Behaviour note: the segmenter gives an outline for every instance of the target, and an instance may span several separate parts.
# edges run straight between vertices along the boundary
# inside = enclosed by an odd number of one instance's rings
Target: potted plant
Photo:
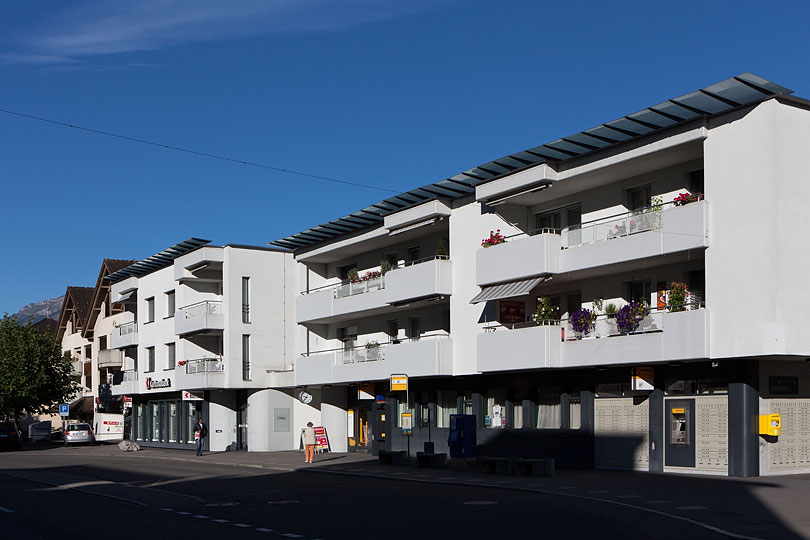
[[[496,245],[501,244],[506,242],[505,238],[500,232],[500,228],[495,231],[490,231],[489,238],[486,238],[481,241],[481,247],[486,248]]]
[[[587,336],[593,328],[596,320],[597,314],[593,311],[585,308],[581,308],[573,313],[570,318],[570,322],[573,330],[576,333],[577,337]]]
[[[348,280],[352,283],[359,283],[360,279],[358,275],[358,270],[355,266],[355,268],[352,268],[347,271],[347,276]]]
[[[365,343],[365,349],[374,349],[379,348],[379,342],[375,340],[370,340]]]
[[[703,199],[703,194],[699,193],[695,193],[691,194],[687,192],[683,192],[685,193],[681,193],[673,199],[674,206],[683,206],[690,203],[699,201]]]
[[[449,255],[445,244],[444,239],[439,239],[436,250],[435,251],[435,255],[440,258],[445,258]]]
[[[623,336],[636,330],[643,319],[649,315],[649,309],[640,302],[633,301],[620,308],[616,314],[616,320],[619,331]]]
[[[615,319],[618,310],[617,306],[613,303],[608,303],[605,307],[605,313],[607,318],[610,319]]]
[[[676,312],[685,311],[687,299],[689,292],[687,284],[682,282],[672,282],[670,286],[668,309],[671,312]]]
[[[551,299],[547,297],[540,297],[537,301],[537,307],[534,315],[534,319],[537,324],[542,326],[549,325],[555,325],[559,320],[559,307],[552,303]]]
[[[386,259],[384,259],[380,261],[380,271],[382,275],[384,275],[393,268],[391,262]]]

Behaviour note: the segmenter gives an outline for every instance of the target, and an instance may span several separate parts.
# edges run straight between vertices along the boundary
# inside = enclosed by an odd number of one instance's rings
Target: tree
[[[62,354],[60,345],[51,334],[41,332],[31,325],[20,324],[14,316],[4,315],[0,325],[0,415],[16,420],[24,413],[45,413],[56,404],[68,400],[78,389],[78,385],[72,378],[72,360],[69,353]]]

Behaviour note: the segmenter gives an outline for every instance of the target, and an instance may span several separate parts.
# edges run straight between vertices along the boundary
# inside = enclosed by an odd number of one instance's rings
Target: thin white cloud
[[[46,18],[35,28],[25,28],[17,37],[17,51],[2,55],[6,60],[33,63],[38,58],[42,64],[49,56],[57,63],[99,55],[154,50],[180,44],[260,35],[339,30],[425,11],[443,5],[447,0],[242,0],[237,1],[207,0],[184,1],[178,0],[143,0],[127,3],[104,0],[87,0]]]

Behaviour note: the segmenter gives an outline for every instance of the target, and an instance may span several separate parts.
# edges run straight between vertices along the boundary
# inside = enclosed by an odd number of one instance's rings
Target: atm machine
[[[696,456],[695,451],[695,399],[667,399],[665,403],[665,434],[666,438],[665,461],[665,466],[690,467],[695,467]]]

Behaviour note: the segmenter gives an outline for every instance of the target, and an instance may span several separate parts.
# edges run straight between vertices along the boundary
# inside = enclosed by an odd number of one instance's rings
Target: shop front
[[[157,447],[195,449],[194,428],[197,420],[201,415],[208,423],[208,404],[202,391],[191,399],[183,399],[183,392],[169,392],[165,393],[135,396],[133,405],[132,422],[132,437],[139,445]],[[210,437],[204,440],[205,450],[208,450]]]

